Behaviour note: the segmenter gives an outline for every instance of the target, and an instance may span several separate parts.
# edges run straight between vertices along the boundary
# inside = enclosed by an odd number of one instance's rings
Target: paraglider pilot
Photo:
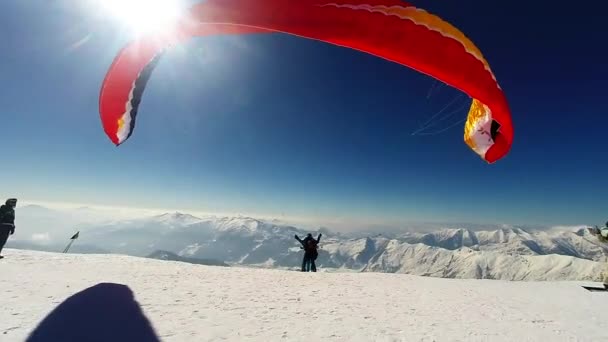
[[[305,239],[300,239],[296,233],[295,238],[301,243],[305,253],[303,258],[301,271],[304,272],[316,272],[316,266],[315,262],[318,256],[318,245],[323,234],[318,235],[317,239],[313,238],[312,234],[308,233]]]
[[[9,235],[13,235],[15,231],[15,223],[14,225],[15,217],[15,208],[17,204],[17,199],[12,198],[6,201],[5,205],[0,206],[0,254],[8,239]],[[0,259],[4,257],[0,255]]]

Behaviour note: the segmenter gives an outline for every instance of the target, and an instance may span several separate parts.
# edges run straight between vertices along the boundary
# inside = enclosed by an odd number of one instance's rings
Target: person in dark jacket
[[[318,245],[323,234],[318,235],[317,239],[312,238],[314,237],[309,232],[304,240],[299,238],[297,234],[295,235],[295,239],[301,243],[305,253],[303,258],[301,271],[305,272],[309,271],[316,272],[316,266],[315,262],[318,256]]]
[[[14,225],[15,217],[15,208],[17,204],[17,199],[8,199],[4,205],[0,206],[0,254],[8,239],[9,235],[13,235],[15,231],[15,223]],[[0,259],[4,257],[0,255]]]

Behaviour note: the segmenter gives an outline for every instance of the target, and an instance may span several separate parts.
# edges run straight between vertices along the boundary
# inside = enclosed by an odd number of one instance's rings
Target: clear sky
[[[412,70],[368,55],[312,41],[279,35],[198,38],[166,54],[152,76],[143,99],[134,136],[118,149],[104,135],[97,108],[100,84],[117,51],[132,37],[123,24],[96,6],[94,0],[4,0],[0,2],[0,104],[2,156],[0,195],[32,201],[49,201],[318,218],[344,218],[376,223],[419,220],[530,224],[598,224],[608,220],[608,160],[606,130],[608,125],[606,28],[600,11],[580,0],[574,8],[532,2],[520,7],[511,2],[485,1],[412,1],[417,5],[448,20],[468,35],[484,53],[510,102],[515,128],[514,145],[509,155],[492,166],[485,163],[463,143],[463,123],[434,136],[410,135],[425,121],[455,99],[451,117],[437,124],[434,131],[445,128],[466,117],[465,100],[454,90]]]

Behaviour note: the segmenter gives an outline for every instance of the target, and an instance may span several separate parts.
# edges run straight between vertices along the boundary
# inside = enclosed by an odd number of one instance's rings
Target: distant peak
[[[202,220],[201,218],[194,216],[190,214],[178,212],[174,212],[169,212],[156,216],[157,219],[164,220],[190,220],[197,221]]]
[[[176,211],[174,212],[168,212],[160,215],[158,216],[165,217],[194,217],[193,215],[185,213],[181,213],[181,212]]]
[[[48,208],[41,205],[35,204],[29,204],[20,206],[22,208],[31,208],[44,209],[48,209]],[[4,204],[3,202],[2,204]]]
[[[22,210],[38,212],[49,213],[53,212],[57,209],[52,209],[41,205],[35,204],[26,204],[28,205],[17,206],[17,210]],[[3,204],[5,203],[0,203]]]

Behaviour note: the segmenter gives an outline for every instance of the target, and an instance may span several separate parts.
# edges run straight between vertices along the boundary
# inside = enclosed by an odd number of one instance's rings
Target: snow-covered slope
[[[566,255],[598,261],[604,261],[608,260],[607,246],[600,244],[595,237],[590,234],[588,230],[583,228],[568,230],[542,231],[544,230],[529,231],[515,227],[505,227],[501,229],[488,231],[473,231],[466,229],[446,229],[425,234],[411,233],[400,236],[399,240],[413,244],[420,243],[430,246],[453,250],[463,247],[468,247],[472,249],[486,251],[495,251],[504,254],[541,255],[552,254]]]
[[[279,340],[298,341],[542,341],[608,341],[608,322],[605,316],[608,294],[588,292],[579,285],[594,285],[586,282],[512,282],[489,280],[466,280],[444,279],[397,274],[363,273],[305,273],[276,270],[216,267],[115,255],[66,255],[8,249],[1,261],[0,338],[3,342],[24,341],[33,331],[36,338],[31,341],[71,340],[106,341],[275,341]]]
[[[418,275],[451,278],[499,279],[508,280],[579,280],[602,281],[607,264],[568,256],[554,254],[533,256],[529,255],[506,254],[487,251],[476,251],[466,247],[456,250],[450,250],[427,246],[422,244],[411,245],[391,241],[382,252],[371,259],[363,271],[404,273]]]

